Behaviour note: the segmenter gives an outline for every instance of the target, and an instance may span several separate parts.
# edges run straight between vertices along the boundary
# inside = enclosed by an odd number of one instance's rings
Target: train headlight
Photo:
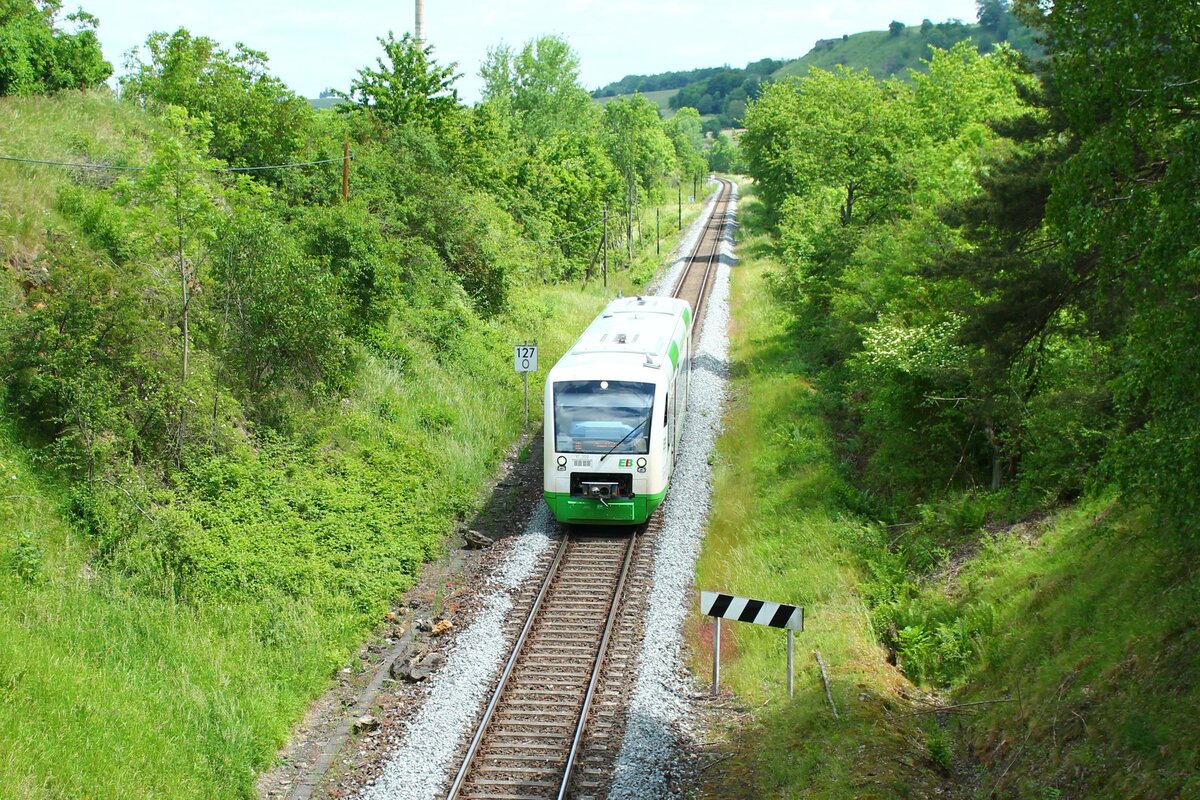
[[[647,462],[647,458],[638,458],[636,463],[637,467],[639,473],[644,473],[646,470]]]
[[[557,462],[558,470],[562,471],[566,469],[568,459],[564,456],[558,456]]]

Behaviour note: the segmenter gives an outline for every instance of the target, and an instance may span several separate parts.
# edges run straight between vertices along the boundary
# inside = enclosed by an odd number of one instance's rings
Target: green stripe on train
[[[679,354],[679,348],[676,342],[672,341],[670,344],[668,353],[674,367],[678,368]]]
[[[638,524],[645,521],[662,502],[666,494],[666,490],[660,493],[652,495],[639,495],[627,500],[607,500],[607,506],[594,499],[579,497],[573,497],[568,493],[544,492],[544,497],[554,516],[561,522],[580,524]]]

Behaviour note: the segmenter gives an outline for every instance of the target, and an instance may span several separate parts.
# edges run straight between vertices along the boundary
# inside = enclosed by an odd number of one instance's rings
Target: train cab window
[[[601,453],[608,452],[642,454],[648,453],[655,384],[638,382],[589,380],[585,381],[560,381],[553,384],[555,448],[556,452]]]

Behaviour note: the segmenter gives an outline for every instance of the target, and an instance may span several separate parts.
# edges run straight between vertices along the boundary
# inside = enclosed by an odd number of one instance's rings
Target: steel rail
[[[697,262],[702,259],[697,255],[707,241],[712,241],[712,248],[705,261],[704,275],[700,283],[693,315],[696,324],[693,328],[693,336],[697,335],[703,310],[707,297],[707,290],[714,263],[719,263],[721,237],[725,225],[728,200],[732,187],[732,182],[722,179],[717,179],[721,186],[720,191],[714,206],[712,215],[706,225],[705,235],[701,236],[689,258],[689,265],[677,282],[673,296],[679,298]],[[715,231],[711,238],[708,234]]]
[[[638,534],[634,531],[630,536],[623,565],[613,593],[613,597],[587,690],[584,696],[580,716],[568,754],[561,785],[557,796],[557,800],[564,800],[569,785],[571,774],[578,751],[582,741],[588,714],[601,671],[630,566],[636,546]]]
[[[486,733],[492,717],[520,653],[537,617],[538,611],[556,575],[563,556],[566,552],[570,536],[564,535],[544,581],[536,597],[520,634],[517,639],[492,697],[474,736],[458,773],[447,795],[447,800],[455,800],[464,782],[475,755]]]

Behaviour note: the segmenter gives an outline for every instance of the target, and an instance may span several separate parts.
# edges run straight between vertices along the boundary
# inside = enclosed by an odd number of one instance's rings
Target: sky
[[[563,36],[580,57],[580,80],[589,91],[630,74],[646,74],[724,65],[740,67],[762,58],[791,59],[804,55],[818,40],[868,30],[884,30],[893,19],[915,26],[926,17],[937,23],[952,18],[975,22],[975,0],[827,0],[821,3],[802,0],[548,0],[425,0],[425,33],[438,64],[457,63],[459,95],[466,102],[478,101],[482,85],[478,69],[489,48],[504,43],[517,48],[545,33]],[[195,0],[186,4],[169,0],[64,0],[64,12],[79,6],[100,19],[98,33],[105,55],[118,75],[124,72],[125,52],[144,43],[149,33],[187,28],[193,35],[205,35],[231,50],[237,41],[268,54],[270,71],[301,96],[315,97],[327,87],[346,90],[360,67],[373,66],[382,49],[376,40],[391,30],[398,36],[414,30],[415,2],[276,0]]]

